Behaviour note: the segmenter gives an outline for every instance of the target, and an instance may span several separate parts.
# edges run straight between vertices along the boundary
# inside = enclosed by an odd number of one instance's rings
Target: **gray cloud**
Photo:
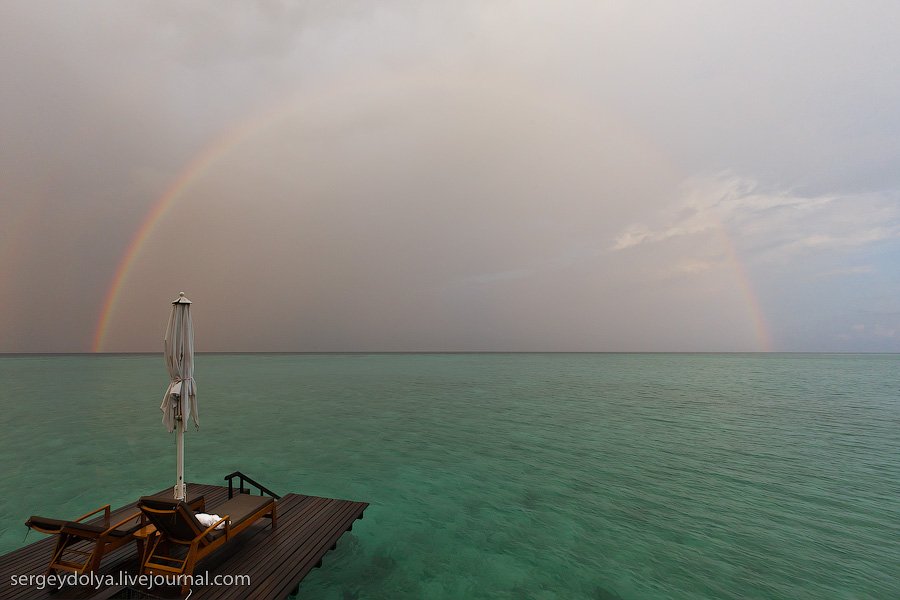
[[[631,225],[615,239],[613,250],[622,250],[645,243],[662,242],[673,237],[688,236],[722,230],[748,251],[748,259],[783,263],[794,255],[808,251],[815,252],[838,251],[900,238],[900,205],[896,194],[864,194],[840,196],[806,197],[785,191],[768,192],[760,190],[755,182],[727,175],[717,177],[690,180],[684,184],[683,198],[661,214],[661,223],[657,229],[642,223]]]

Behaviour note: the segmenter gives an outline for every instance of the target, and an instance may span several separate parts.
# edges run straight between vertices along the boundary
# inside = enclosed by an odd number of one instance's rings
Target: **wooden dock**
[[[336,545],[340,537],[361,517],[368,503],[293,494],[287,494],[277,501],[278,520],[276,529],[272,529],[268,519],[262,519],[239,534],[231,541],[197,565],[194,574],[231,577],[236,585],[193,585],[190,600],[284,599],[295,592],[302,579],[314,568],[320,566],[324,555]],[[0,600],[126,599],[178,598],[178,588],[147,590],[123,585],[125,574],[136,577],[139,566],[135,543],[129,543],[104,556],[98,575],[113,582],[104,582],[98,587],[65,587],[61,590],[39,589],[33,586],[12,585],[12,577],[44,574],[55,542],[53,535],[0,557]],[[215,507],[228,499],[227,487],[188,483],[188,497],[205,496],[207,512],[215,513]],[[137,511],[136,502],[112,511],[111,523]],[[56,517],[66,517],[70,515],[48,515]],[[235,576],[248,577],[240,581]]]

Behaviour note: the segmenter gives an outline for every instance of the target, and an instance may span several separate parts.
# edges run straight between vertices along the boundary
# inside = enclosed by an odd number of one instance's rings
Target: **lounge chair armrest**
[[[110,510],[110,504],[107,504],[95,510],[85,514],[78,518],[72,522],[80,522],[85,519],[102,511],[105,513],[105,520],[107,524],[109,522]]]
[[[198,536],[197,535],[197,539],[201,539],[212,532],[219,525],[225,521],[225,530],[227,535],[229,528],[229,515],[226,515],[211,525]]]
[[[195,552],[199,546],[200,542],[206,538],[217,526],[223,522],[225,523],[225,539],[228,539],[229,529],[229,515],[225,515],[206,529],[193,540],[190,547],[189,553]]]
[[[143,513],[139,512],[130,515],[116,523],[108,527],[104,533],[104,535],[131,521],[141,517]]]

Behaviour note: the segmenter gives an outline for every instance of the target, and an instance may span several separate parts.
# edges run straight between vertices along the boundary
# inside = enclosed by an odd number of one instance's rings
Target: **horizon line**
[[[386,355],[408,355],[419,354],[432,355],[499,354],[704,354],[709,355],[762,354],[829,354],[833,355],[872,354],[900,354],[900,351],[873,351],[803,350],[781,351],[749,350],[727,350],[723,351],[701,350],[586,350],[462,350],[402,350],[398,351],[376,350],[296,351],[276,351],[262,350],[252,351],[231,350],[227,351],[195,351],[194,355],[369,355],[373,354]],[[0,351],[0,356],[129,356],[145,356],[162,355],[163,351],[120,351],[104,352],[82,351],[78,352],[30,351]]]

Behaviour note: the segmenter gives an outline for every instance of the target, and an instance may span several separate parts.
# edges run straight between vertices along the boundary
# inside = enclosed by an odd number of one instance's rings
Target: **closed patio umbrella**
[[[163,422],[169,432],[176,431],[176,484],[174,490],[175,499],[184,500],[186,493],[184,478],[184,442],[185,420],[188,414],[199,429],[198,406],[196,396],[196,386],[193,376],[193,334],[190,308],[191,302],[182,291],[174,302],[166,331],[164,343],[164,356],[170,379],[170,383],[167,389],[160,408],[163,413]]]

